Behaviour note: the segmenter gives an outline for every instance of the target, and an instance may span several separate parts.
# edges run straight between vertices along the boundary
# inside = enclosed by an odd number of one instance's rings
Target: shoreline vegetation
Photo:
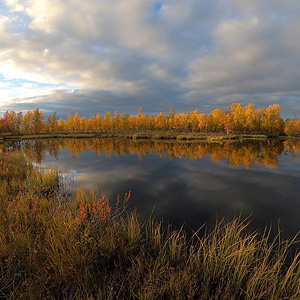
[[[192,133],[172,132],[150,131],[142,131],[138,132],[134,131],[129,131],[125,132],[111,132],[107,133],[101,132],[59,132],[31,134],[22,133],[18,134],[8,133],[0,133],[0,141],[9,140],[25,140],[48,139],[53,139],[57,138],[61,139],[68,138],[119,138],[137,140],[137,139],[146,140],[166,140],[187,141],[191,141],[195,140],[211,142],[217,141],[236,140],[265,140],[269,138],[274,138],[273,134],[270,136],[263,134],[228,134],[228,135],[220,133],[209,134],[201,133]],[[284,140],[292,137],[284,136],[277,136],[277,138]]]
[[[209,114],[200,113],[198,109],[184,113],[176,113],[172,108],[166,116],[162,112],[157,115],[145,115],[140,107],[136,115],[120,114],[117,110],[113,115],[109,112],[94,115],[89,118],[81,117],[73,111],[63,119],[57,119],[56,111],[45,118],[43,112],[37,109],[27,111],[25,115],[21,112],[8,111],[0,117],[0,140],[11,139],[27,139],[65,137],[79,138],[90,137],[116,137],[138,139],[151,139],[204,140],[258,139],[275,138],[300,137],[300,121],[296,115],[293,119],[283,120],[279,114],[283,111],[277,103],[267,107],[255,108],[254,103],[243,107],[238,103],[233,103],[228,110],[216,109]]]
[[[192,238],[187,238],[188,234],[185,228],[176,229],[157,220],[153,214],[144,222],[140,222],[136,211],[130,212],[126,210],[126,204],[130,199],[131,192],[126,193],[123,199],[118,198],[113,206],[105,195],[99,195],[96,190],[86,191],[79,187],[76,196],[65,195],[63,184],[56,169],[47,171],[36,168],[26,160],[23,154],[17,151],[6,151],[0,147],[0,297],[6,299],[300,299],[300,252],[292,253],[290,247],[296,243],[297,237],[289,241],[282,239],[280,233],[274,239],[270,238],[271,230],[267,228],[253,232],[248,229],[249,219],[243,220],[236,218],[231,221],[219,220],[213,228],[204,227],[192,232]]]
[[[111,132],[107,133],[101,132],[58,132],[46,133],[30,134],[22,133],[18,134],[8,133],[0,134],[0,145],[6,141],[15,141],[38,140],[68,139],[114,139],[140,141],[145,141],[150,140],[159,142],[160,141],[181,142],[188,143],[195,142],[218,143],[222,143],[240,141],[238,142],[247,141],[255,141],[278,140],[285,141],[292,140],[296,141],[300,140],[300,136],[283,135],[273,136],[275,135],[255,134],[231,134],[213,133],[209,134],[201,133],[193,133],[150,131],[142,131],[138,132],[134,131],[129,131],[125,132]]]

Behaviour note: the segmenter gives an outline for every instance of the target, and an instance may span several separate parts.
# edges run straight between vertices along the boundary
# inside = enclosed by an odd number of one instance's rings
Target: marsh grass
[[[20,134],[16,135],[9,133],[0,133],[0,141],[7,140],[43,140],[60,138],[58,139],[68,139],[73,138],[77,139],[98,138],[111,138],[126,139],[141,140],[145,139],[160,140],[172,140],[183,141],[204,140],[210,142],[228,140],[239,140],[243,139],[254,140],[265,140],[269,138],[278,138],[278,136],[262,134],[252,134],[238,133],[226,134],[223,132],[193,132],[187,131],[185,132],[173,130],[125,130],[127,131],[95,132],[63,132],[49,133],[27,134]],[[281,139],[285,140],[288,137],[282,135]]]
[[[1,201],[0,226],[0,298],[7,299],[300,299],[300,266],[299,253],[294,256],[288,264],[290,249],[295,240],[288,241],[282,240],[279,233],[274,239],[270,239],[270,230],[258,231],[250,233],[248,229],[249,221],[236,218],[231,221],[220,220],[211,230],[204,227],[193,233],[191,238],[187,238],[184,228],[175,229],[171,225],[167,226],[153,216],[141,224],[136,212],[126,212],[125,205],[130,197],[130,193],[126,194],[122,200],[118,198],[112,206],[105,195],[101,196],[95,191],[88,192],[80,188],[72,201],[58,201],[59,178],[57,172],[48,172],[36,169],[27,164],[23,156],[18,153],[1,153],[1,187],[0,193]]]

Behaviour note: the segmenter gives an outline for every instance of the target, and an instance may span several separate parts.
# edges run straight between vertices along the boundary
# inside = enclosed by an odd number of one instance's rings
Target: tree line
[[[161,112],[157,115],[146,115],[140,107],[136,115],[130,114],[120,114],[117,110],[113,115],[109,112],[94,115],[89,118],[80,117],[78,113],[72,112],[63,119],[58,119],[55,111],[46,118],[43,113],[38,107],[32,111],[28,110],[24,116],[22,112],[8,111],[0,117],[0,132],[17,134],[24,133],[35,134],[57,132],[111,132],[134,131],[165,131],[188,132],[215,133],[262,133],[276,135],[283,133],[290,135],[296,135],[300,134],[300,121],[297,117],[284,121],[279,114],[283,111],[277,103],[266,107],[255,108],[254,103],[243,107],[240,103],[233,103],[228,110],[214,109],[210,114],[200,113],[198,109],[184,113],[177,113],[172,108],[167,115]]]

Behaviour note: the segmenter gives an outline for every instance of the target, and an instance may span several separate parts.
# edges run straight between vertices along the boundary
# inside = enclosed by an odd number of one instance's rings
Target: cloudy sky
[[[203,112],[209,112],[216,107],[227,108],[233,102],[239,102],[243,104],[254,103],[258,106],[266,106],[278,102],[284,110],[283,118],[300,113],[300,5],[298,0],[169,0],[163,1],[141,0],[2,0],[0,4],[0,113],[11,109],[19,111],[38,107],[46,113],[56,111],[61,115],[67,114],[73,109],[86,117],[96,112],[115,111],[133,113],[141,106],[145,113],[167,112],[172,108],[179,112],[198,108]]]

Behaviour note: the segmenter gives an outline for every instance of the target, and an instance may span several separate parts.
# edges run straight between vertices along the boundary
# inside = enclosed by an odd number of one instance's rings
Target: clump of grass
[[[38,169],[36,168],[32,170],[31,171],[28,177],[28,184],[32,190],[36,191],[37,193],[45,195],[46,197],[50,197],[51,196],[58,191],[60,184],[59,179],[59,175],[56,169],[44,170]]]
[[[181,140],[186,140],[189,138],[187,136],[183,135],[178,135],[176,138],[176,140],[183,141]]]
[[[151,216],[145,222],[141,223],[136,212],[127,212],[124,206],[131,196],[129,192],[121,202],[119,196],[114,206],[110,204],[108,198],[93,191],[88,192],[80,188],[72,201],[59,202],[57,193],[49,192],[49,188],[40,189],[31,182],[45,183],[45,187],[58,188],[56,184],[50,184],[52,175],[45,179],[42,170],[33,170],[40,173],[40,177],[30,171],[30,165],[24,164],[24,179],[19,181],[15,193],[8,198],[2,198],[7,194],[1,194],[0,231],[0,296],[6,299],[135,299],[300,299],[300,253],[296,254],[289,265],[287,261],[291,246],[295,241],[283,241],[279,235],[274,239],[270,239],[270,231],[248,233],[248,221],[237,218],[229,222],[219,221],[211,231],[204,227],[193,234],[192,238],[187,238],[184,228],[175,229],[171,226],[166,226],[160,221]],[[1,179],[9,185],[13,177],[4,171]],[[10,161],[16,159],[12,153],[6,157],[6,164],[14,168]]]
[[[241,136],[243,137],[241,138],[246,139],[261,140],[265,140],[269,137],[266,135],[258,134],[254,135],[256,134],[249,135],[251,134],[246,135],[248,134],[245,134]]]
[[[153,141],[154,140],[158,140],[163,139],[163,136],[158,134],[156,134],[152,136]]]

